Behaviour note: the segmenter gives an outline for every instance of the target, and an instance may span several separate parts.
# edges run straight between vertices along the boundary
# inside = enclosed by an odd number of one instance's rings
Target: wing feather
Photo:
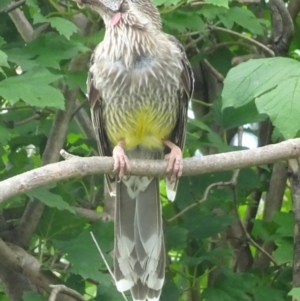
[[[93,125],[95,131],[99,154],[101,156],[106,156],[111,157],[112,155],[111,147],[105,129],[105,123],[103,111],[103,102],[100,91],[94,86],[93,79],[93,74],[89,71],[87,82],[87,89],[88,97],[90,104],[92,121]],[[111,196],[115,196],[115,190],[116,192],[115,183],[115,177],[110,175],[105,175],[105,181],[107,185],[109,192]],[[91,59],[91,64],[93,64],[93,55]]]
[[[194,85],[194,77],[193,73],[192,68],[186,55],[185,50],[181,43],[173,36],[169,36],[170,41],[174,43],[179,49],[181,53],[182,72],[181,75],[181,83],[182,85],[178,91],[177,95],[179,104],[179,113],[178,117],[177,122],[169,138],[170,141],[174,143],[183,150],[186,138],[188,114],[188,107],[189,101],[193,95]],[[178,184],[178,180],[172,182],[166,178],[166,185],[168,197],[172,202],[175,198]],[[167,148],[164,153],[168,152]]]

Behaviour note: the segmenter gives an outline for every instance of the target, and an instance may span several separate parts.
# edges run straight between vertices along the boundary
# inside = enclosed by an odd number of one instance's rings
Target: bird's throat
[[[118,25],[118,24],[120,21],[122,16],[120,12],[118,12],[114,14],[111,19],[111,24],[114,26]]]

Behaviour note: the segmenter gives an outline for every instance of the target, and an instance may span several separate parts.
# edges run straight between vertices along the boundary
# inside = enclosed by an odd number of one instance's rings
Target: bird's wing
[[[182,71],[181,76],[181,87],[177,94],[179,105],[179,113],[178,117],[177,122],[169,138],[169,140],[175,144],[183,150],[185,142],[187,129],[188,111],[188,104],[193,94],[194,86],[194,77],[193,73],[192,68],[186,55],[185,50],[181,43],[173,36],[169,36],[169,40],[175,44],[180,50],[181,54]],[[172,202],[175,197],[178,184],[178,180],[174,182],[170,182],[170,180],[166,179],[166,182],[168,197]],[[167,148],[164,152],[168,152]]]
[[[179,114],[177,122],[171,135],[170,136],[170,140],[178,146],[183,150],[185,142],[186,132],[186,128],[188,116],[188,103],[192,96],[194,87],[194,78],[192,69],[185,52],[185,50],[181,43],[173,36],[169,36],[170,41],[172,41],[179,49],[181,53],[182,72],[181,75],[181,83],[182,85],[177,94],[179,105]]]
[[[100,91],[94,86],[93,73],[89,71],[87,82],[87,91],[91,109],[91,114],[93,125],[95,131],[99,154],[101,156],[106,156],[111,157],[112,153],[109,141],[105,129],[103,111],[103,100]],[[110,175],[105,175],[106,182],[110,195],[115,195],[115,177]],[[93,64],[93,55],[91,59],[91,64]]]

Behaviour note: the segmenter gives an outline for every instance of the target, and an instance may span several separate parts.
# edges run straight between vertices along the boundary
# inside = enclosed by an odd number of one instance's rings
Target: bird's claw
[[[168,161],[167,170],[166,170],[170,177],[171,182],[177,181],[175,180],[182,175],[183,168],[182,153],[181,149],[177,146],[175,145],[171,148],[171,152],[165,156],[165,160],[166,158]]]
[[[124,175],[126,170],[130,170],[130,166],[128,158],[125,154],[124,149],[119,145],[118,145],[113,149],[113,153],[114,163],[113,170],[114,172],[118,170],[119,170],[119,174],[118,175],[120,179],[122,179]]]

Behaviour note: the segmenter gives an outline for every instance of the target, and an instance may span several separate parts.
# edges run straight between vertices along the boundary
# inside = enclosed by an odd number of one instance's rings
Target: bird
[[[113,156],[115,176],[105,174],[105,181],[110,194],[115,196],[116,202],[114,225],[114,278],[117,288],[121,293],[130,290],[134,301],[158,301],[164,284],[166,259],[159,186],[159,178],[150,176],[130,176],[130,159],[167,159],[166,180],[167,198],[172,201],[175,199],[178,181],[183,169],[182,156],[186,135],[188,105],[193,93],[194,81],[193,72],[182,44],[173,36],[163,32],[161,18],[158,10],[150,0],[76,0],[78,4],[88,6],[102,17],[105,25],[105,36],[92,53],[87,81],[87,93],[91,109],[91,114],[100,156]]]

